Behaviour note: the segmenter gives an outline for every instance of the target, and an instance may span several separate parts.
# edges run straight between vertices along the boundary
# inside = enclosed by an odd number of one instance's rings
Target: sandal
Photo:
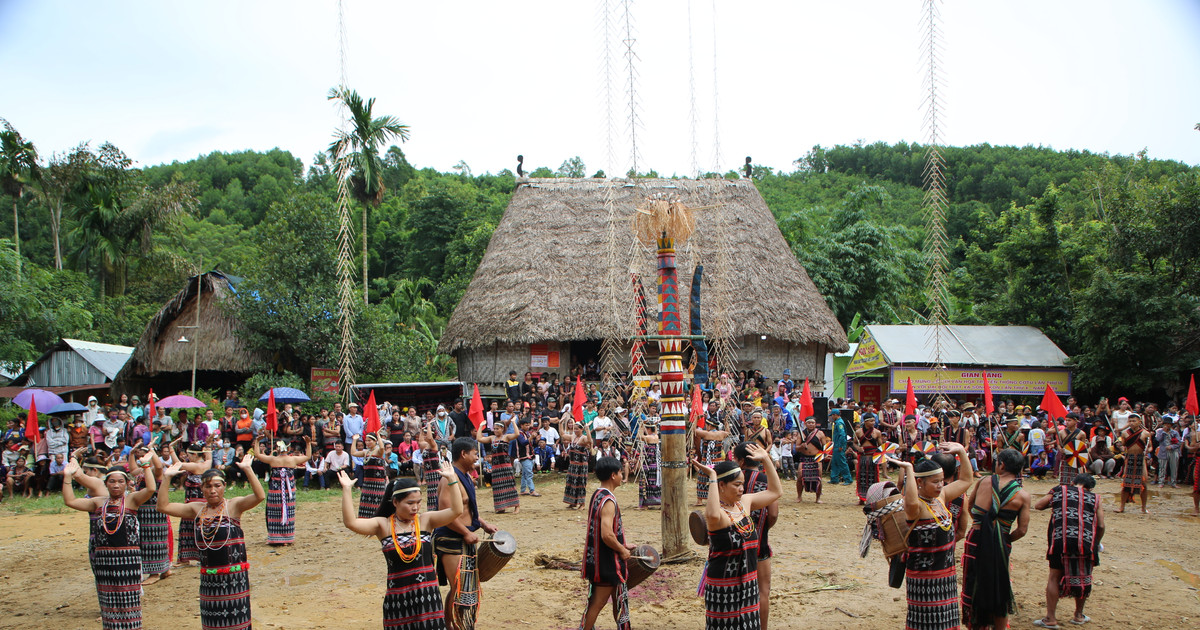
[[[1077,620],[1073,618],[1069,620],[1070,623],[1076,625],[1082,625],[1087,623],[1091,621],[1090,617],[1085,614],[1081,620]]]
[[[528,494],[530,495],[528,496],[535,497],[540,497],[542,496],[540,493],[532,492]]]
[[[1038,619],[1033,621],[1033,625],[1042,628],[1049,630],[1058,630],[1059,626],[1045,622],[1043,618]]]

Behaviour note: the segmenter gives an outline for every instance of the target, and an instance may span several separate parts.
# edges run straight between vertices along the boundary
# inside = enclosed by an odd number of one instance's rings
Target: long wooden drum
[[[708,545],[707,521],[702,510],[695,510],[689,514],[689,529],[694,542],[699,545],[704,546]]]
[[[659,566],[661,561],[659,552],[649,545],[639,545],[631,554],[635,557],[628,560],[628,574],[625,586],[629,589],[634,588],[654,573]]]
[[[489,539],[479,543],[477,553],[477,570],[479,582],[486,582],[500,572],[514,554],[517,548],[517,543],[515,537],[507,531],[496,531]]]

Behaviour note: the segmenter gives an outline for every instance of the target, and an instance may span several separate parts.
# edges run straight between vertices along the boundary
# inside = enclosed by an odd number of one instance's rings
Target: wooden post
[[[688,502],[687,498],[686,425],[688,414],[684,389],[684,377],[681,352],[682,346],[674,240],[664,232],[658,240],[658,272],[660,280],[659,296],[662,308],[658,330],[659,336],[676,337],[672,339],[659,339],[659,374],[662,390],[661,403],[661,423],[663,496],[661,529],[664,558],[687,553],[687,534]]]

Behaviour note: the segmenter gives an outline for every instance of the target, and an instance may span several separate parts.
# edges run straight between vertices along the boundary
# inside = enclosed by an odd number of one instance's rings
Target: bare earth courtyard
[[[866,559],[858,558],[857,547],[864,519],[850,486],[827,486],[822,506],[785,499],[770,541],[775,551],[770,627],[903,628],[904,591],[886,585],[886,567],[876,544]],[[243,522],[250,554],[254,627],[310,630],[381,627],[385,566],[377,541],[354,535],[342,527],[336,491],[325,500],[298,504],[297,545],[280,549],[266,546],[264,506],[256,507]],[[1108,530],[1088,611],[1094,628],[1200,628],[1200,520],[1191,516],[1190,488],[1152,492],[1149,517],[1134,508],[1124,514],[1113,514],[1119,482],[1100,480],[1097,489],[1104,497]],[[483,629],[576,629],[585,599],[585,584],[575,572],[538,568],[532,561],[537,552],[575,559],[582,553],[583,511],[568,510],[561,502],[563,478],[553,475],[536,478],[541,498],[522,497],[521,514],[492,514],[490,489],[479,492],[482,517],[517,536],[519,552],[497,577],[485,584],[478,628]],[[87,519],[82,513],[13,515],[6,500],[0,514],[0,628],[97,628],[98,609],[87,554]],[[630,594],[634,627],[692,630],[704,626],[703,600],[695,596],[705,550],[695,545],[696,558],[688,563],[666,565]],[[1044,613],[1046,513],[1033,512],[1029,535],[1014,545],[1012,576],[1020,612],[1011,619],[1013,628],[1033,628],[1031,621]],[[199,629],[197,568],[177,568],[171,578],[146,588],[143,605],[145,628],[180,630]],[[659,546],[660,511],[637,511],[637,484],[627,484],[618,491],[628,540]],[[1051,487],[1051,481],[1025,481],[1035,499]],[[1070,618],[1070,602],[1060,603],[1060,619]],[[606,609],[598,628],[614,626]]]

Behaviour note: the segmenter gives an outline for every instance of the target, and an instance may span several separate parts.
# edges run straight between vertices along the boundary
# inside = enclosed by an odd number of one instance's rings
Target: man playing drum
[[[602,486],[592,494],[588,510],[588,521],[584,555],[581,574],[590,584],[588,603],[581,625],[582,630],[591,630],[606,602],[611,599],[613,606],[613,614],[619,630],[627,630],[631,627],[626,582],[629,575],[628,564],[634,545],[626,543],[620,511],[615,494],[616,489],[624,483],[625,473],[622,462],[612,457],[602,457],[596,462],[595,473]]]

